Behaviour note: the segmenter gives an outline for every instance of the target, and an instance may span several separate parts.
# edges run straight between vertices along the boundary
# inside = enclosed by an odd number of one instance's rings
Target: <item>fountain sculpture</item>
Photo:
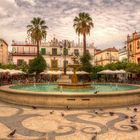
[[[58,86],[63,88],[64,89],[88,89],[93,88],[91,86],[91,82],[79,82],[78,79],[76,72],[76,71],[82,66],[78,63],[77,58],[76,56],[72,57],[73,63],[74,64],[69,64],[68,67],[73,69],[73,76],[72,74],[71,79],[64,80],[62,79],[66,79],[64,77],[69,77],[65,75],[61,77],[63,77],[61,80],[58,80]],[[69,82],[66,82],[67,81]]]

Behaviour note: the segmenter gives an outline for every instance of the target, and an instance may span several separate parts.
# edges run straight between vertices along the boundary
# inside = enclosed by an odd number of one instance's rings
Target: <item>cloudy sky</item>
[[[33,17],[38,17],[44,18],[46,22],[48,27],[49,27],[48,31],[47,40],[51,40],[54,36],[59,39],[66,39],[78,41],[78,39],[73,28],[73,21],[74,17],[78,15],[79,12],[88,12],[91,16],[94,22],[94,27],[91,32],[90,36],[87,37],[88,42],[94,42],[95,46],[99,48],[105,48],[115,46],[119,48],[123,46],[126,39],[127,34],[130,34],[135,31],[140,31],[140,0],[0,0],[0,38],[4,38],[10,45],[12,40],[21,41],[25,41],[27,36],[26,31],[26,25],[28,25]]]

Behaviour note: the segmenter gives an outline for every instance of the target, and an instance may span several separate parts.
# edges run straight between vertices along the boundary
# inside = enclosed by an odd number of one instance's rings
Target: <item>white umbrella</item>
[[[3,73],[4,71],[4,69],[0,69],[0,73]]]
[[[81,73],[81,75],[88,74],[90,73],[83,71],[78,71],[75,73],[80,75]]]
[[[20,70],[13,70],[15,69],[9,71],[10,75],[14,75],[19,74],[17,75],[21,74],[25,74],[26,73]]]
[[[0,73],[9,73],[10,75],[19,74],[24,74],[26,73],[20,70],[16,70],[12,69],[13,70],[7,69],[0,69]]]
[[[41,72],[41,74],[45,74],[54,75],[58,75],[62,74],[62,71],[57,71],[49,70],[47,71]]]
[[[120,73],[124,74],[128,73],[124,70],[120,70]]]
[[[76,71],[76,74],[79,75],[90,74],[88,72],[82,71]],[[73,71],[68,71],[66,72],[68,75],[72,75],[73,73]]]
[[[116,70],[115,69],[114,74],[125,74],[128,73],[124,70]]]
[[[47,71],[41,72],[41,74],[45,74],[54,75],[60,75],[64,73],[63,71],[57,71],[49,70]],[[78,75],[83,74],[90,74],[88,72],[82,71],[77,71],[76,74],[80,74]],[[72,75],[73,73],[73,71],[67,71],[66,74],[68,75]]]
[[[0,69],[0,73],[5,73],[10,72],[10,69]]]
[[[98,72],[98,74],[114,74],[114,71],[110,70],[105,70]]]
[[[73,71],[67,71],[66,74],[68,75],[72,75],[73,73]]]

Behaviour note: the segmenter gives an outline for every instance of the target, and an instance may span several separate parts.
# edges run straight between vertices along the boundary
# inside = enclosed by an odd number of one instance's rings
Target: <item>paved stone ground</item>
[[[0,140],[10,139],[15,140],[54,140],[140,140],[140,105],[138,106],[125,107],[121,108],[103,109],[78,110],[62,110],[38,108],[35,109],[31,107],[13,105],[8,103],[0,102]],[[16,128],[16,134],[12,137],[7,137],[10,132]],[[92,138],[97,134],[96,139]],[[137,108],[136,112],[133,108]]]

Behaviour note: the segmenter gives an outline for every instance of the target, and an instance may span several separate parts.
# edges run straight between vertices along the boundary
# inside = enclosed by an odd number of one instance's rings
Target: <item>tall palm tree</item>
[[[42,39],[46,39],[47,31],[45,30],[49,27],[46,26],[46,22],[39,17],[35,18],[35,16],[31,21],[30,23],[32,24],[28,25],[27,26],[27,32],[28,34],[31,38],[32,42],[36,44],[37,46],[37,56],[39,56],[39,47],[42,40]]]
[[[83,36],[83,50],[84,48],[83,53],[84,55],[86,52],[86,35],[91,33],[90,32],[91,29],[94,25],[92,19],[88,13],[82,12],[83,13],[79,13],[79,15],[74,18],[74,22],[73,26],[75,29],[76,33],[78,33],[78,35],[82,34]]]

